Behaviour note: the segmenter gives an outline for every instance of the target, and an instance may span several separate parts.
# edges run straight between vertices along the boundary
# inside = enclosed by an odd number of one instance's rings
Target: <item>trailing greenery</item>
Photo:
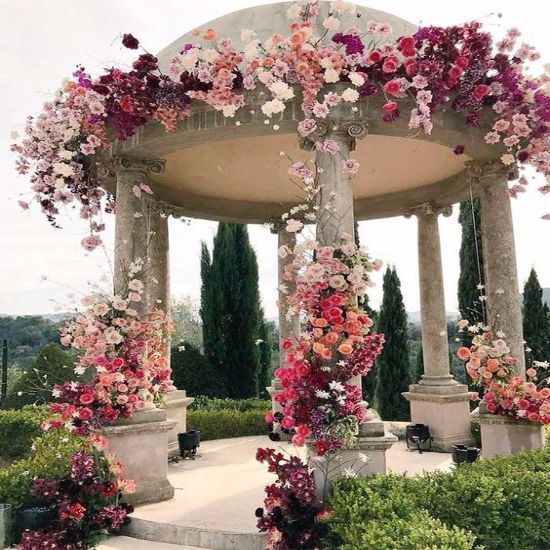
[[[383,284],[383,299],[377,325],[377,331],[385,334],[385,344],[377,362],[376,406],[383,420],[409,420],[409,405],[401,394],[407,390],[410,382],[409,367],[409,350],[407,316],[402,296],[400,282],[395,267],[388,267],[384,275]]]
[[[538,361],[546,360],[550,358],[550,311],[548,305],[543,300],[543,291],[539,283],[537,275],[533,267],[528,279],[524,286],[523,295],[523,328],[524,338],[527,343],[527,347],[531,350],[527,355],[527,359],[531,358]]]
[[[266,411],[250,410],[244,412],[234,409],[200,409],[198,410],[190,410],[187,414],[187,425],[188,429],[195,429],[201,431],[201,440],[210,440],[249,436],[266,434],[267,430],[264,418]]]
[[[62,350],[58,344],[50,342],[41,349],[31,367],[25,369],[19,379],[10,389],[3,408],[19,408],[25,405],[34,403],[38,404],[52,401],[52,389],[55,384],[76,378],[73,368],[74,358],[73,354]]]
[[[372,550],[429,548],[452,549],[484,548],[488,550],[501,550],[505,549],[530,550],[545,549],[550,538],[550,493],[547,489],[550,483],[550,449],[548,448],[463,465],[450,472],[437,472],[411,477],[388,474],[367,478],[343,479],[337,482],[330,503],[335,511],[330,523],[329,548]]]
[[[0,411],[0,456],[12,458],[20,457],[30,452],[33,439],[41,434],[40,423],[51,415],[46,406],[35,406],[29,405],[20,410],[4,410]]]
[[[258,284],[258,269],[255,253],[250,244],[246,225],[220,222],[214,242],[214,247],[211,261],[205,245],[201,254],[201,313],[205,354],[220,378],[224,380],[228,396],[235,398],[253,397],[259,395],[260,369],[260,351],[257,342],[260,338],[261,312]]]
[[[29,493],[32,482],[35,477],[45,477],[59,479],[65,476],[68,472],[70,459],[74,452],[82,449],[83,440],[67,430],[53,430],[41,434],[33,440],[33,450],[31,455],[16,462],[6,468],[0,469],[0,502],[11,504],[14,508],[29,500]]]
[[[472,325],[483,321],[483,306],[479,298],[481,293],[477,286],[484,283],[484,274],[483,267],[480,210],[480,202],[478,198],[461,203],[459,213],[459,222],[462,228],[462,235],[459,255],[460,263],[460,272],[458,284],[458,304],[461,317],[469,320]],[[470,344],[470,336],[466,333],[462,334],[465,346]]]
[[[180,346],[171,349],[171,358],[172,378],[175,386],[180,389],[185,389],[190,396],[201,395],[211,397],[216,397],[225,396],[227,393],[225,382],[219,375],[205,356],[196,346],[189,342],[182,342],[184,343]]]

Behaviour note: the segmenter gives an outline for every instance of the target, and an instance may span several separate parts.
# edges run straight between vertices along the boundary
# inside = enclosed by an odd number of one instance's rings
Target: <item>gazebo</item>
[[[360,98],[358,102],[343,102],[332,108],[328,117],[319,120],[314,134],[302,138],[295,132],[303,117],[300,94],[288,102],[285,110],[269,119],[261,110],[270,92],[260,87],[246,93],[245,104],[234,119],[202,102],[193,102],[189,117],[168,133],[155,121],[139,128],[131,138],[114,142],[109,152],[110,172],[105,185],[116,197],[115,291],[123,286],[126,269],[136,257],[146,258],[148,306],[169,307],[169,216],[190,217],[246,223],[269,223],[278,236],[279,247],[295,245],[296,234],[284,230],[284,214],[303,202],[306,192],[287,177],[288,160],[305,160],[315,149],[315,139],[329,138],[337,143],[343,159],[352,151],[362,168],[356,176],[340,170],[338,157],[317,150],[318,184],[316,234],[320,244],[335,245],[344,233],[354,235],[354,221],[405,215],[417,217],[424,377],[404,395],[410,401],[412,422],[429,424],[436,448],[447,453],[454,444],[470,441],[470,395],[466,386],[457,382],[450,373],[438,217],[450,214],[453,205],[473,195],[481,198],[487,324],[497,324],[505,334],[512,353],[520,362],[520,372],[524,372],[522,325],[508,180],[514,175],[514,168],[500,162],[501,150],[482,139],[490,127],[466,127],[459,114],[444,105],[433,114],[431,135],[409,128],[406,120],[398,119],[389,124],[379,120],[384,96]],[[173,448],[176,432],[185,430],[184,413],[190,399],[182,391],[169,393],[165,412],[156,409],[136,414],[127,425],[107,428],[114,447],[140,488],[135,502],[149,502],[170,497],[172,493],[166,477],[166,453],[162,443],[169,432]],[[240,10],[205,24],[224,36],[230,36],[238,48],[243,45],[239,35],[242,28],[254,29],[260,40],[279,32],[285,34],[288,26],[287,11],[291,1]],[[485,414],[480,414],[485,455],[505,454],[541,444],[542,428],[538,425]],[[385,452],[395,441],[373,411],[369,412],[351,454],[364,451],[370,458],[368,473],[385,471]],[[343,27],[356,25],[358,19],[391,23],[395,37],[412,34],[416,26],[392,15],[360,6],[354,15],[341,15]],[[167,71],[171,60],[186,43],[208,43],[193,33],[186,33],[158,54],[160,69]],[[300,334],[299,316],[288,318],[282,310],[279,319],[281,341]],[[147,182],[154,194],[144,202],[133,193],[134,186]],[[135,452],[147,438],[149,450],[153,434],[156,439],[155,452]],[[328,15],[329,2],[321,2],[320,15],[313,21],[316,26]],[[324,91],[344,91],[346,83],[325,84]],[[283,259],[279,259],[279,282],[283,284]],[[457,154],[457,146],[465,146],[464,154]]]

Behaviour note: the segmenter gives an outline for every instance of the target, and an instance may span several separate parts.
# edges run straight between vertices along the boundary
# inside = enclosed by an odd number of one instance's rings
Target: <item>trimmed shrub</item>
[[[33,438],[39,436],[41,432],[40,427],[40,423],[51,415],[47,409],[47,406],[35,406],[29,405],[20,410],[0,410],[0,456],[13,458],[22,456],[30,451]]]
[[[210,440],[248,436],[267,434],[266,424],[264,419],[265,411],[251,410],[243,412],[236,410],[224,409],[214,410],[203,409],[197,410],[187,411],[187,425],[188,429],[196,429],[201,431],[201,440]]]
[[[463,549],[472,547],[472,543],[487,550],[534,550],[546,548],[550,536],[550,453],[549,448],[462,465],[451,472],[437,472],[415,477],[380,475],[369,478],[346,479],[336,482],[331,504],[336,511],[330,523],[330,548],[373,550],[427,548]],[[430,543],[433,533],[438,533],[439,543]]]
[[[0,502],[11,504],[14,508],[28,501],[32,482],[35,477],[45,477],[59,479],[68,474],[70,459],[73,453],[81,449],[84,441],[67,430],[52,430],[41,435],[33,440],[34,450],[28,458],[21,459],[10,466],[0,470]]]
[[[205,409],[210,410],[237,410],[242,412],[254,410],[264,412],[271,410],[271,401],[257,398],[241,399],[219,398],[212,398],[204,396],[197,396],[191,404],[188,410],[201,410]]]

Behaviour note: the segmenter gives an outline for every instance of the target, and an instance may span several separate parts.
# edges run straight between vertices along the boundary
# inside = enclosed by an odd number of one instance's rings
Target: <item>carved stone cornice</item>
[[[119,154],[112,157],[110,161],[111,166],[111,170],[115,175],[118,173],[135,173],[147,176],[151,174],[160,174],[164,172],[166,160],[158,158],[145,158],[135,157],[128,155]]]
[[[355,120],[349,121],[328,120],[316,121],[316,128],[308,137],[300,137],[299,142],[300,149],[311,151],[315,149],[315,142],[325,138],[336,138],[349,140],[349,150],[352,151],[355,149],[356,140],[364,138],[368,132],[368,122]]]
[[[478,186],[481,188],[492,185],[496,183],[507,182],[507,181],[518,177],[518,170],[517,165],[505,165],[499,160],[491,160],[487,161],[479,160],[466,161],[466,175],[469,179],[469,183],[473,186]]]
[[[451,216],[452,212],[452,206],[445,205],[445,206],[438,205],[432,202],[426,202],[421,204],[410,207],[405,208],[402,212],[405,218],[409,218],[413,216],[425,216],[430,215],[437,216],[441,214],[446,217]]]

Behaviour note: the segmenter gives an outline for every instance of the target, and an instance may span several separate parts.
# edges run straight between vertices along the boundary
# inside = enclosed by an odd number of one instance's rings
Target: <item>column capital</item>
[[[364,121],[360,121],[356,120],[348,121],[325,119],[326,120],[316,121],[316,128],[308,137],[300,137],[299,144],[301,149],[312,151],[315,149],[315,142],[322,138],[329,138],[334,137],[348,140],[351,152],[355,149],[356,140],[364,138],[368,132],[368,123]]]
[[[445,206],[441,206],[436,204],[432,202],[426,202],[414,206],[405,208],[402,212],[405,218],[409,218],[413,216],[421,217],[430,215],[435,216],[442,214],[446,217],[451,216],[452,212],[452,205]]]
[[[466,162],[466,175],[470,183],[478,186],[482,189],[503,181],[516,178],[518,174],[518,169],[516,164],[510,165],[505,165],[499,160],[473,160]]]
[[[145,176],[152,174],[160,174],[164,172],[165,166],[165,160],[158,158],[143,158],[120,154],[112,156],[111,161],[111,166],[112,170],[115,174],[120,173],[133,173]]]

